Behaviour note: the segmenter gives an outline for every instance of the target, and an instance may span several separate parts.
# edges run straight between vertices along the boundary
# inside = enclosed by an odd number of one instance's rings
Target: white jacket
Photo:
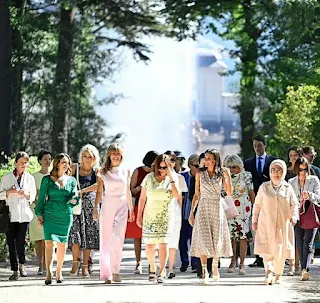
[[[35,181],[33,176],[27,172],[24,172],[21,179],[20,186],[18,185],[17,180],[12,171],[2,177],[0,185],[0,200],[6,200],[6,204],[9,206],[10,218],[10,222],[17,222],[21,223],[25,222],[29,222],[33,219],[33,214],[30,205],[35,199],[37,191]],[[17,190],[22,189],[31,197],[28,200],[23,196],[16,194],[11,194],[6,197],[6,192],[14,186]]]

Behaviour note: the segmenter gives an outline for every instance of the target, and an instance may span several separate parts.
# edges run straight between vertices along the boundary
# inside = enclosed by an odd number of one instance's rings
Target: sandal
[[[149,280],[150,282],[154,282],[156,279],[156,273],[154,272],[150,272],[149,275]]]
[[[81,263],[80,265],[80,260],[76,260],[78,261],[73,261],[73,265],[71,271],[70,270],[70,275],[75,276],[79,274]],[[77,264],[76,268],[75,265],[75,264]]]
[[[239,275],[245,275],[245,273],[244,264],[240,264],[239,269]]]
[[[82,277],[85,278],[90,278],[90,275],[88,269],[88,265],[82,265]]]
[[[158,276],[157,278],[157,282],[160,283],[164,283],[165,282],[165,278],[162,276]]]

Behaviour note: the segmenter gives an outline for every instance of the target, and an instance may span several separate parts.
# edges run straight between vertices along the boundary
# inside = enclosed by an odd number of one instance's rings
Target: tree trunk
[[[241,61],[241,70],[242,76],[240,84],[240,93],[241,97],[239,110],[242,132],[242,137],[240,145],[243,158],[245,159],[253,154],[252,139],[255,133],[255,127],[253,119],[254,118],[255,102],[255,84],[257,73],[258,47],[258,40],[260,33],[254,18],[255,11],[251,0],[246,0],[242,2],[245,23],[244,26],[244,32],[249,36],[245,44],[241,46],[241,54],[242,52]]]
[[[53,98],[52,111],[53,118],[52,131],[52,150],[54,154],[61,152],[68,152],[68,115],[70,103],[70,74],[72,62],[72,56],[74,33],[74,19],[75,11],[72,9],[66,9],[62,8],[60,13],[59,30],[59,44],[58,48],[55,81],[55,94]]]
[[[0,68],[0,163],[4,163],[7,162],[5,155],[11,155],[12,149],[11,143],[12,133],[12,81],[11,58],[11,36],[10,21],[9,4],[9,0],[1,0],[0,3]]]
[[[23,71],[22,62],[23,40],[21,35],[22,21],[24,13],[25,4],[25,0],[15,0],[11,3],[16,10],[17,26],[14,28],[12,28],[12,49],[14,60],[12,72],[13,73],[12,80],[12,100],[13,104],[12,123],[12,134],[13,139],[12,146],[14,151],[20,150],[23,146],[24,132],[22,94],[21,96],[22,84],[22,75]]]

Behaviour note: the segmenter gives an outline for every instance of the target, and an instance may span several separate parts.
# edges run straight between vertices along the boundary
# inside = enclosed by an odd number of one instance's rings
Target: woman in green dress
[[[61,153],[56,156],[53,163],[53,168],[49,176],[43,177],[41,184],[37,205],[35,209],[35,212],[38,217],[38,222],[39,226],[43,226],[45,245],[45,257],[47,273],[45,283],[47,285],[51,284],[52,280],[52,272],[53,254],[54,242],[56,242],[57,248],[57,260],[56,279],[57,283],[62,283],[63,279],[61,271],[63,266],[70,229],[73,221],[73,213],[72,208],[78,204],[79,198],[77,190],[77,183],[75,178],[71,176],[71,159],[67,154]]]

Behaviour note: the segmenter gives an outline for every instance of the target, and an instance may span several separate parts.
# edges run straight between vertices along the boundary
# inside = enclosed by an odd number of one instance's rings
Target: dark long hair
[[[58,165],[60,162],[62,158],[66,157],[68,159],[69,165],[68,169],[66,173],[66,174],[70,176],[72,174],[71,167],[72,163],[71,159],[69,155],[65,153],[60,153],[56,155],[53,162],[53,167],[50,173],[50,175],[56,178],[57,178],[58,169]]]
[[[159,176],[160,174],[160,170],[159,172],[160,167],[160,163],[162,162],[166,162],[168,156],[164,154],[159,154],[161,155],[157,156],[154,162],[154,172],[155,176]]]
[[[217,178],[221,178],[223,175],[223,170],[222,170],[220,154],[217,149],[207,149],[204,153],[204,154],[208,154],[207,153],[212,155],[215,161],[214,171]],[[207,167],[204,167],[199,169],[201,171],[206,171],[207,169]]]

